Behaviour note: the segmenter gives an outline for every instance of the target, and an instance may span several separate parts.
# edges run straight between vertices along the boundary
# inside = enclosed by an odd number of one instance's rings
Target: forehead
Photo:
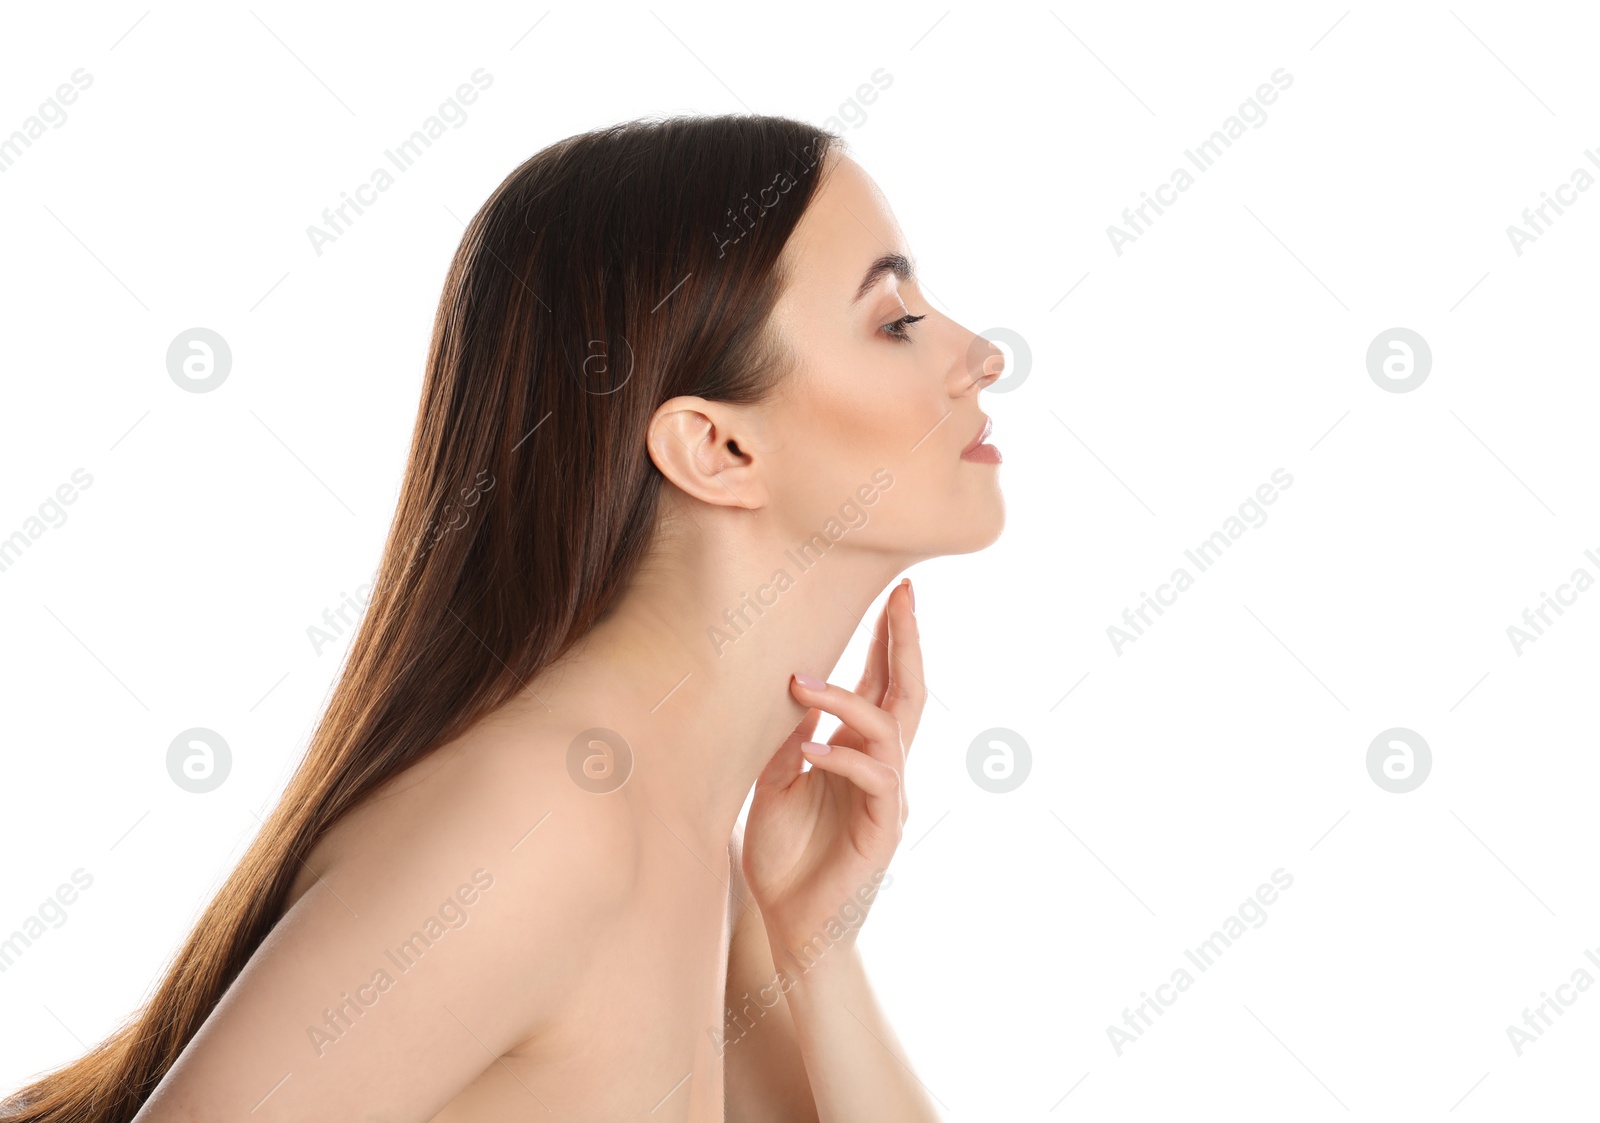
[[[837,151],[831,154],[818,190],[782,251],[790,266],[790,283],[785,297],[816,307],[843,309],[852,307],[864,274],[875,259],[890,252],[908,253],[903,235],[881,189],[855,160]]]

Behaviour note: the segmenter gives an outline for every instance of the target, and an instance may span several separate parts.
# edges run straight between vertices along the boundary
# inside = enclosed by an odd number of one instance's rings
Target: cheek
[[[807,371],[800,391],[777,420],[786,431],[786,443],[804,441],[808,447],[798,458],[812,461],[828,479],[885,468],[896,473],[925,467],[929,451],[950,441],[940,418],[950,411],[948,401],[929,389],[939,381],[918,371],[908,345],[869,341],[847,345],[836,342],[830,347],[815,347],[808,355]]]
[[[792,414],[791,435],[832,456],[866,448],[878,448],[888,441],[886,430],[898,427],[895,404],[890,396],[875,388],[870,377],[864,376],[858,379],[843,380],[817,389]]]
[[[842,506],[863,505],[862,490],[873,496],[883,490],[882,478],[901,479],[913,466],[914,454],[907,454],[918,434],[906,435],[905,417],[881,403],[840,391],[828,397],[816,396],[779,418],[784,433],[778,501],[788,515],[810,527],[825,519],[840,519]]]

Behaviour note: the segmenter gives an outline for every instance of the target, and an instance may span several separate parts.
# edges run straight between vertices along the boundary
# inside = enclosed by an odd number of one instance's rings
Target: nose
[[[967,349],[964,362],[957,373],[957,381],[952,387],[952,395],[958,396],[970,393],[975,394],[1000,378],[1004,372],[1005,356],[1000,348],[982,335],[974,335]]]

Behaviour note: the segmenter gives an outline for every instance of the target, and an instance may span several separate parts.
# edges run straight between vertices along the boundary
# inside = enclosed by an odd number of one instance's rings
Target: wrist
[[[843,894],[837,907],[819,921],[814,907],[797,908],[792,913],[779,906],[762,908],[762,915],[774,966],[793,975],[808,975],[853,952],[858,932],[865,923],[871,907],[886,878],[886,870],[881,868],[874,871],[851,892]]]
[[[863,973],[863,966],[856,944],[857,929],[849,929],[840,934],[818,930],[803,936],[784,938],[775,933],[769,934],[769,944],[775,969],[787,977],[786,994],[793,996],[799,993],[828,989],[836,980],[855,977]]]

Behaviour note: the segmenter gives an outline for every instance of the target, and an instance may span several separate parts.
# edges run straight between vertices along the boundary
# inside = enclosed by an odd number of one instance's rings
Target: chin
[[[958,555],[978,552],[993,544],[1002,534],[1005,524],[1005,506],[1003,497],[997,489],[991,499],[986,500],[979,509],[947,520],[944,525],[946,530],[953,530],[957,532],[938,553],[942,555]]]
[[[986,532],[982,535],[981,540],[973,549],[980,550],[986,548],[999,539],[1005,527],[1005,505],[1003,497],[997,491],[985,526]]]

